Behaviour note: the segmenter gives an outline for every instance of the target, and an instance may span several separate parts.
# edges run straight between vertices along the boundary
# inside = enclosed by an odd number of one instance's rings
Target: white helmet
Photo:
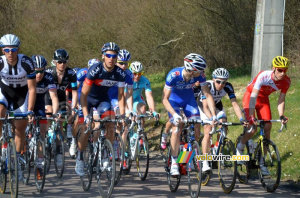
[[[20,42],[19,38],[15,35],[11,34],[7,34],[3,36],[2,36],[0,40],[0,47],[11,46],[19,47],[20,43]]]
[[[212,74],[213,79],[214,78],[218,78],[227,79],[229,78],[229,72],[224,68],[218,68],[214,70]]]
[[[136,61],[135,61],[131,63],[130,66],[130,70],[134,73],[139,73],[143,71],[144,69],[142,64],[140,63],[142,62]]]
[[[193,71],[197,71],[204,70],[206,67],[206,62],[204,58],[200,55],[195,53],[191,53],[185,57],[184,60],[184,65],[186,70]]]
[[[92,58],[94,59],[90,59],[88,62],[88,68],[95,64],[99,63],[100,61],[98,59]]]

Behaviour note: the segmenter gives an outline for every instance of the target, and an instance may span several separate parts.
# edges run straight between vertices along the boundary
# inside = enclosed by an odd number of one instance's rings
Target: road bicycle
[[[249,140],[246,144],[244,151],[240,155],[249,155],[249,161],[243,161],[240,163],[238,163],[237,170],[237,177],[240,183],[247,183],[249,179],[251,174],[251,170],[258,173],[258,176],[262,185],[266,190],[268,192],[274,192],[277,188],[280,182],[281,172],[281,164],[280,155],[276,145],[272,140],[266,138],[265,134],[264,129],[265,124],[271,122],[281,122],[281,120],[257,120],[258,125],[253,127],[260,127],[260,133],[259,137],[257,141],[254,145],[254,152],[252,152],[252,148],[249,147]],[[240,140],[245,133],[247,133],[247,129],[244,127],[243,133],[237,138],[236,147]],[[269,174],[264,175],[261,169],[267,167]],[[287,125],[282,124],[278,132],[281,132],[284,126]],[[249,131],[253,130],[251,128]]]

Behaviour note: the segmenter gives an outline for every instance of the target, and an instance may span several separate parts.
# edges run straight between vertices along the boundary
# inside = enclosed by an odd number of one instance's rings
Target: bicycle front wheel
[[[211,171],[207,171],[202,173],[202,180],[201,184],[202,186],[206,186],[208,184],[212,174],[212,162],[210,161],[208,161],[210,168],[211,166]],[[202,141],[204,137],[204,135],[201,135],[199,141],[200,154],[201,152],[202,154]]]
[[[131,150],[130,143],[130,138],[128,137],[130,137],[129,133],[131,132],[128,132],[127,137],[126,146],[124,143],[124,159],[123,168],[124,166],[123,172],[125,175],[129,174],[131,168],[132,162]],[[127,167],[124,167],[125,166]]]
[[[244,161],[242,162],[237,162],[237,177],[240,183],[245,184],[247,183],[250,177],[250,165],[251,161]],[[248,147],[248,143],[246,143],[246,145],[244,149],[243,153],[240,154],[242,155],[248,155],[249,153]],[[236,141],[235,145],[235,149],[236,148],[242,137],[243,136],[239,136]]]
[[[176,192],[178,188],[180,183],[181,175],[176,176],[172,176],[170,172],[171,168],[172,161],[171,156],[171,146],[169,143],[167,158],[166,164],[165,168],[167,173],[167,179],[169,187],[171,192]]]
[[[145,135],[141,135],[138,144],[137,142],[138,155],[137,153],[136,164],[138,173],[141,180],[144,181],[146,178],[148,173],[149,165],[149,148],[147,138]]]
[[[61,135],[57,135],[56,142],[56,149],[54,152],[54,162],[56,173],[58,178],[62,178],[64,172],[65,158],[65,154],[64,143]],[[60,148],[60,150],[57,149],[57,146],[61,147]]]
[[[113,185],[117,185],[117,184],[120,180],[122,173],[123,169],[124,151],[124,143],[122,139],[122,137],[118,132],[117,134],[114,141],[118,142],[117,143],[117,147],[115,148],[114,149],[115,154],[116,168],[115,184]]]
[[[80,177],[82,185],[84,191],[88,191],[90,188],[92,180],[93,166],[93,149],[92,142],[89,142],[85,149],[83,154],[84,168],[85,175]]]
[[[199,196],[201,187],[202,177],[202,165],[201,161],[197,161],[197,155],[200,155],[201,151],[200,150],[199,145],[197,141],[194,141],[192,145],[192,152],[194,152],[194,155],[192,160],[190,164],[189,162],[186,167],[187,168],[188,184],[190,196],[193,198]]]
[[[6,156],[5,158],[6,154],[6,153],[5,149],[0,149],[0,191],[3,195],[4,194],[6,190],[7,176],[7,165]],[[5,141],[4,141],[3,139],[0,143],[0,148],[2,148],[2,144],[3,146]]]
[[[218,161],[218,174],[219,176],[220,184],[224,192],[228,194],[229,193],[232,191],[235,185],[236,178],[237,172],[237,162],[224,159]],[[224,155],[228,155],[232,157],[234,155],[236,155],[236,150],[232,141],[226,138],[225,138],[220,146],[220,154]]]
[[[260,179],[263,187],[268,191],[266,192],[274,192],[277,188],[279,186],[281,175],[281,166],[280,155],[278,150],[277,147],[273,141],[266,139],[263,142],[264,148],[266,155],[261,156],[262,152],[259,152],[258,158],[260,166],[259,165],[258,174]],[[263,171],[262,170],[262,166],[261,168],[262,163],[265,169],[267,170]],[[259,151],[261,151],[261,149],[259,146]]]
[[[111,143],[108,139],[105,139],[100,147],[99,155],[97,163],[97,180],[98,188],[99,192],[102,197],[110,197],[114,187],[115,177],[115,159],[113,147]]]
[[[46,172],[46,156],[45,145],[44,141],[40,138],[38,138],[34,149],[35,154],[34,155],[34,168],[35,182],[37,190],[41,193],[43,190],[45,182]]]
[[[10,138],[8,144],[7,150],[8,160],[8,167],[9,179],[10,185],[11,197],[14,198],[18,197],[18,163],[16,155],[16,148],[15,143],[13,138]]]
[[[30,171],[33,166],[32,164],[33,154],[30,153],[30,150],[32,148],[33,150],[33,144],[30,148],[29,143],[30,141],[31,140],[26,138],[26,142],[24,146],[23,150],[19,159],[19,163],[20,163],[23,176],[23,182],[26,186],[28,184],[30,176]]]

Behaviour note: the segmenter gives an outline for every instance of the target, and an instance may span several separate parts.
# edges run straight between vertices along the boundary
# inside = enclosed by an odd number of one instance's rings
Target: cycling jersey
[[[262,71],[248,84],[246,92],[244,95],[243,100],[243,106],[246,116],[245,114],[246,119],[249,119],[249,106],[250,98],[253,88],[258,89],[259,91],[255,107],[258,119],[263,119],[268,120],[272,118],[271,114],[269,98],[268,97],[270,94],[276,91],[280,90],[281,92],[286,94],[290,86],[291,81],[289,77],[285,76],[282,80],[276,81],[274,79],[274,72],[272,71]]]
[[[22,54],[18,54],[18,62],[13,66],[9,66],[6,58],[4,55],[0,57],[0,79],[1,77],[0,84],[0,104],[2,104],[9,110],[14,111],[15,115],[19,116],[23,116],[27,115],[28,99],[28,90],[27,79],[35,79],[35,72],[32,60],[28,57]]]
[[[194,83],[198,81],[199,81],[201,87],[206,85],[206,78],[203,72],[199,77],[197,77],[193,78],[186,82],[183,77],[183,75],[184,67],[180,67],[178,68],[172,69],[168,74],[166,78],[165,88],[171,90],[172,90],[169,99],[170,104],[171,104],[175,111],[179,114],[179,108],[182,107],[187,118],[188,117],[193,117],[198,118],[199,116],[199,112],[192,88]],[[173,116],[169,114],[170,119]]]
[[[78,107],[79,105],[78,111],[79,109],[78,116],[79,118],[83,118],[84,117],[83,114],[81,105],[80,100],[81,92],[83,84],[84,81],[88,72],[88,69],[87,68],[83,68],[83,69],[78,70],[76,74],[77,78],[78,90]],[[82,119],[80,119],[80,123],[82,123]]]

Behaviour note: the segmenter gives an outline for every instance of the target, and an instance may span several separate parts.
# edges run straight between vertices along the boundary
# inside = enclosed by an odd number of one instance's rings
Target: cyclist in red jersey
[[[269,95],[274,92],[280,90],[281,92],[279,96],[278,103],[278,110],[280,118],[282,121],[282,123],[287,123],[288,118],[284,116],[285,104],[285,97],[288,90],[290,86],[291,80],[286,74],[289,67],[289,60],[282,56],[277,56],[272,60],[273,70],[264,71],[260,72],[247,87],[246,93],[244,95],[243,102],[243,106],[245,113],[245,117],[249,122],[249,129],[256,121],[255,114],[255,110],[258,119],[263,120],[268,120],[272,119],[269,99]],[[256,130],[254,129],[249,133],[245,133],[241,139],[240,143],[237,146],[237,155],[242,155],[246,142],[255,134]],[[267,122],[264,128],[266,138],[270,139],[270,133],[272,124]],[[261,170],[264,176],[270,174],[266,166],[261,165]]]

